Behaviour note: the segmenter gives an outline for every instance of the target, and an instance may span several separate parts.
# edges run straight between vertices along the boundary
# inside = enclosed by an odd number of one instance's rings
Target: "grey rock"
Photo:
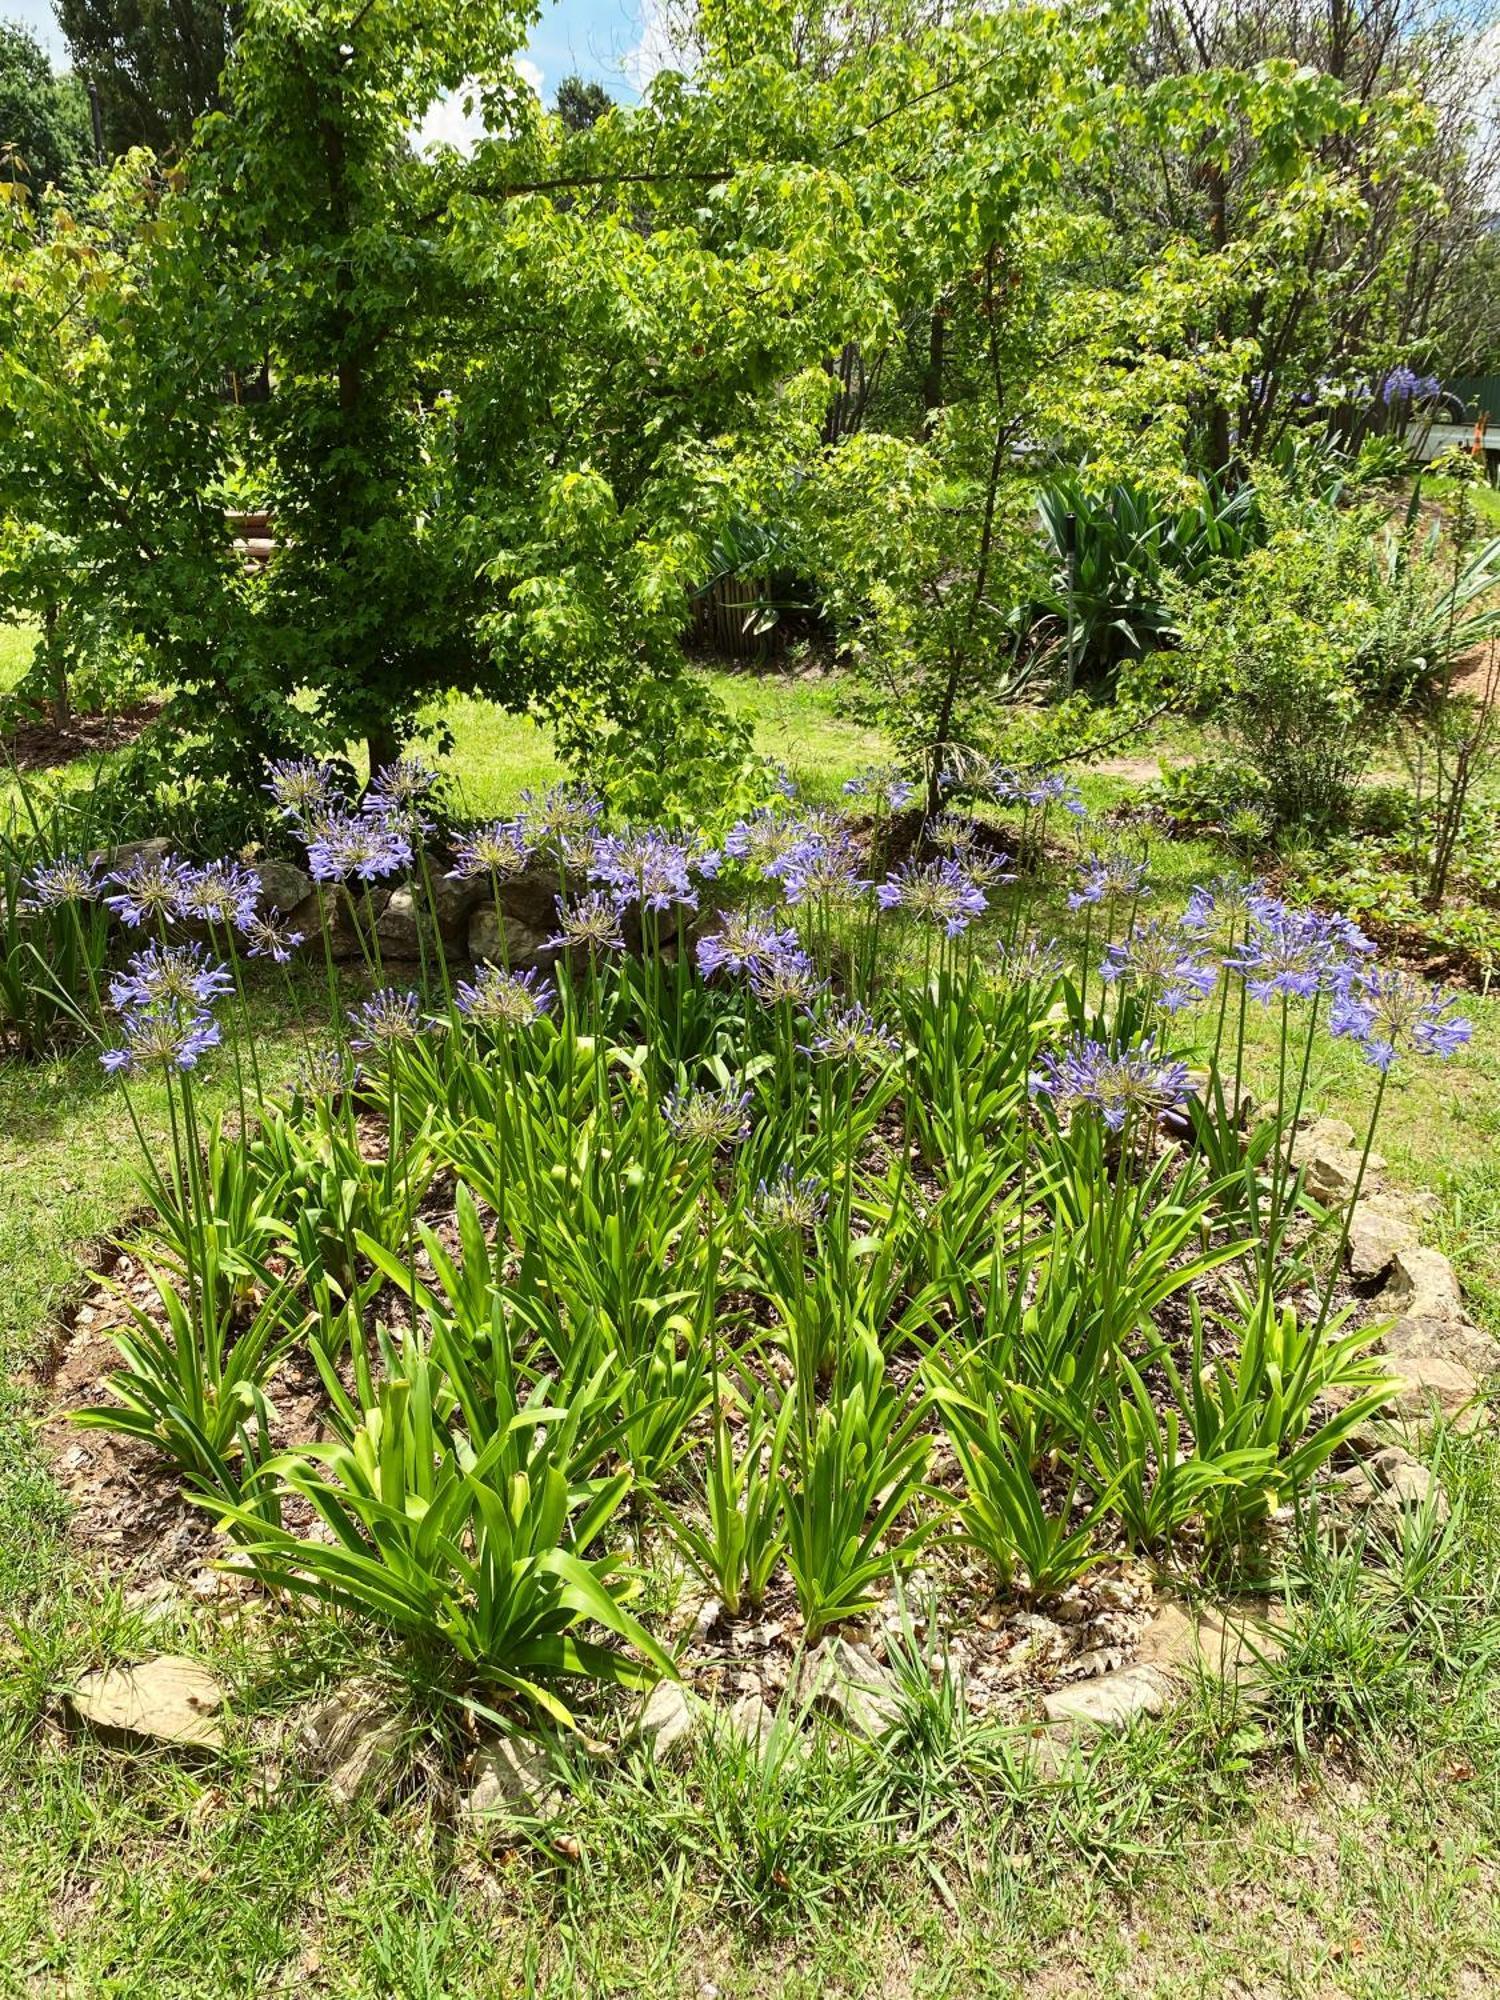
[[[408,1731],[377,1689],[355,1681],[335,1690],[307,1714],[297,1730],[298,1747],[325,1779],[333,1795],[341,1804],[350,1805],[366,1798],[379,1803],[395,1785],[400,1752]]]
[[[662,1680],[653,1688],[643,1705],[632,1734],[658,1760],[665,1761],[685,1752],[705,1724],[707,1711],[704,1705],[677,1681]]]
[[[1331,1117],[1305,1115],[1305,1121],[1292,1138],[1291,1157],[1294,1165],[1302,1166],[1312,1152],[1328,1145],[1345,1150],[1354,1147],[1356,1137],[1353,1127],[1343,1120]]]
[[[553,1819],[561,1809],[564,1795],[556,1782],[546,1747],[530,1739],[508,1736],[488,1740],[475,1754],[471,1767],[471,1784],[460,1806],[460,1816],[473,1830],[502,1829],[520,1830],[524,1825]]]
[[[1372,1283],[1388,1271],[1399,1254],[1416,1247],[1418,1240],[1417,1230],[1411,1222],[1376,1201],[1362,1199],[1356,1204],[1350,1223],[1348,1243],[1348,1262],[1351,1275],[1358,1283]]]
[[[476,963],[487,961],[496,965],[507,965],[512,970],[528,970],[538,965],[551,963],[558,954],[548,946],[548,939],[556,934],[554,929],[532,925],[506,907],[504,915],[504,936],[493,904],[485,903],[474,911],[467,928],[467,955]]]
[[[376,929],[391,892],[375,886],[367,894],[361,890],[353,902],[345,889],[330,886],[316,888],[299,904],[285,914],[290,927],[302,931],[310,951],[322,953],[321,929],[326,915],[334,959],[340,963],[363,959],[369,943],[367,935],[372,915]]]
[[[89,858],[111,873],[122,872],[141,860],[159,861],[174,853],[174,844],[165,837],[153,837],[136,841],[123,843],[111,848],[94,850]]]
[[[1378,1311],[1435,1320],[1462,1319],[1462,1297],[1457,1275],[1450,1260],[1435,1250],[1414,1244],[1397,1251],[1390,1262],[1390,1276],[1376,1303]]]
[[[148,1744],[161,1744],[199,1750],[219,1750],[225,1741],[219,1717],[225,1693],[213,1675],[198,1662],[187,1657],[163,1654],[129,1666],[93,1670],[84,1674],[68,1698],[76,1715],[97,1730]]]
[[[1086,1730],[1124,1727],[1140,1716],[1157,1716],[1164,1712],[1174,1692],[1171,1676],[1154,1665],[1133,1665],[1073,1687],[1060,1688],[1044,1696],[1043,1706],[1049,1723],[1067,1723]]]
[[[803,1661],[798,1684],[798,1698],[809,1707],[831,1715],[856,1734],[875,1740],[885,1734],[900,1717],[900,1701],[895,1682],[868,1650],[834,1634],[824,1639]]]
[[[263,912],[276,911],[287,913],[297,909],[312,894],[313,879],[301,868],[286,860],[273,858],[256,862],[256,870],[260,883],[259,906]]]
[[[1456,1362],[1481,1383],[1500,1370],[1500,1344],[1458,1313],[1451,1316],[1408,1314],[1397,1320],[1382,1336],[1382,1350],[1388,1360],[1404,1363],[1415,1360]]]
[[[1420,1419],[1437,1415],[1453,1419],[1473,1413],[1480,1387],[1474,1375],[1458,1361],[1424,1353],[1405,1355],[1387,1355],[1387,1364],[1393,1387],[1384,1407],[1404,1417]]]
[[[1301,1170],[1304,1191],[1326,1208],[1340,1207],[1351,1198],[1359,1181],[1361,1158],[1360,1150],[1327,1144],[1310,1151]],[[1384,1156],[1371,1152],[1365,1164],[1363,1185],[1367,1186],[1383,1172],[1386,1164]]]
[[[770,1741],[775,1725],[775,1713],[759,1692],[749,1692],[738,1699],[728,1713],[727,1727],[731,1735],[739,1737],[763,1755]]]

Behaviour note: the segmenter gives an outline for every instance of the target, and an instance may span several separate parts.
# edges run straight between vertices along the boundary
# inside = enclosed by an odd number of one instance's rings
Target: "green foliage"
[[[195,120],[219,103],[220,79],[242,11],[218,0],[66,0],[57,0],[57,15],[79,75],[98,89],[105,144],[113,155],[137,146],[180,152],[190,141]]]
[[[12,21],[0,21],[0,181],[24,181],[33,189],[74,182],[91,156],[88,107],[83,90],[75,76],[55,74],[43,49],[27,29]]]

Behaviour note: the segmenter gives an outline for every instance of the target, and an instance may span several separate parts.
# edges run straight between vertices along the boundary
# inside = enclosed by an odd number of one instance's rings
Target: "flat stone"
[[[1479,1396],[1479,1385],[1473,1374],[1458,1362],[1425,1354],[1387,1356],[1388,1369],[1393,1381],[1393,1389],[1384,1407],[1406,1417],[1419,1418],[1437,1415],[1453,1418],[1470,1411]]]
[[[460,1816],[474,1831],[508,1826],[519,1831],[525,1824],[554,1819],[563,1804],[563,1793],[557,1784],[546,1747],[529,1739],[509,1736],[490,1739],[475,1754],[471,1767],[471,1784],[460,1805]]]
[[[325,1778],[332,1794],[341,1804],[350,1805],[367,1798],[378,1802],[393,1788],[399,1755],[407,1730],[376,1688],[355,1681],[334,1691],[303,1718],[297,1732],[297,1745]]]
[[[222,1749],[225,1737],[218,1716],[224,1701],[224,1690],[211,1673],[193,1658],[163,1654],[129,1666],[93,1670],[83,1675],[69,1697],[74,1712],[94,1729],[140,1741],[203,1750]]]
[[[1340,1207],[1351,1198],[1357,1184],[1368,1186],[1380,1176],[1386,1165],[1385,1157],[1372,1151],[1364,1165],[1364,1181],[1360,1184],[1361,1150],[1324,1144],[1307,1152],[1302,1170],[1302,1184],[1305,1192],[1325,1207]]]
[[[1379,1311],[1435,1319],[1460,1319],[1463,1313],[1461,1288],[1451,1260],[1435,1250],[1415,1244],[1397,1250],[1390,1262],[1390,1277],[1375,1303]]]
[[[1456,1362],[1481,1384],[1500,1370],[1500,1344],[1460,1314],[1449,1316],[1404,1315],[1382,1335],[1381,1348],[1387,1359],[1395,1361],[1429,1360]]]
[[[1220,1605],[1190,1609],[1169,1599],[1160,1604],[1137,1642],[1137,1665],[1183,1675],[1205,1672],[1237,1686],[1252,1697],[1259,1692],[1264,1680],[1264,1663],[1280,1653],[1281,1643],[1270,1623],[1270,1605],[1259,1599],[1252,1605]]]
[[[889,1731],[901,1714],[900,1700],[894,1681],[867,1649],[836,1635],[825,1638],[804,1660],[798,1684],[798,1698],[808,1706],[834,1717],[853,1732],[874,1741]]]
[[[761,1694],[752,1691],[740,1697],[729,1711],[726,1725],[731,1735],[740,1738],[763,1755],[775,1726],[775,1713]]]
[[[112,848],[94,850],[89,858],[111,873],[122,872],[141,861],[159,861],[174,853],[174,843],[166,837],[152,837],[118,845]]]
[[[1400,1252],[1416,1248],[1419,1233],[1411,1222],[1368,1200],[1362,1199],[1356,1204],[1350,1223],[1348,1242],[1348,1262],[1351,1275],[1358,1283],[1371,1283],[1385,1275]]]
[[[644,1702],[633,1732],[634,1737],[657,1759],[664,1762],[685,1752],[702,1729],[706,1720],[706,1706],[677,1681],[661,1680],[651,1691]]]
[[[348,891],[330,885],[316,887],[301,903],[285,914],[289,927],[303,932],[307,950],[322,954],[322,928],[326,914],[334,959],[339,962],[363,959],[369,946],[367,932],[372,912],[378,933],[379,920],[391,893],[384,888],[372,886],[367,897],[362,889],[352,904]]]
[[[1294,1134],[1291,1145],[1292,1164],[1301,1165],[1312,1152],[1328,1145],[1347,1151],[1355,1146],[1356,1136],[1352,1125],[1335,1117],[1313,1116]]]
[[[503,941],[499,919],[492,903],[485,903],[473,912],[467,927],[467,953],[473,961],[507,965],[512,970],[526,970],[551,961],[558,955],[549,946],[548,939],[557,932],[530,925],[509,910],[505,911]]]
[[[1044,1696],[1043,1705],[1048,1721],[1090,1729],[1122,1728],[1141,1716],[1157,1716],[1163,1713],[1174,1693],[1172,1678],[1158,1666],[1136,1664],[1076,1686],[1058,1689]]]

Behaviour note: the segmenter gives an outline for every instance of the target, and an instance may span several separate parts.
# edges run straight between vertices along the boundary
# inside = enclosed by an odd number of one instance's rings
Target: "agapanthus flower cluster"
[[[1002,947],[997,954],[995,970],[1002,983],[1013,988],[1026,987],[1049,988],[1062,976],[1064,961],[1061,948],[1055,941],[1028,938]]]
[[[252,958],[268,958],[279,965],[288,963],[296,949],[304,942],[304,932],[287,927],[278,910],[263,915],[253,914],[239,928],[245,940],[247,955]]]
[[[857,800],[877,814],[884,816],[902,811],[916,795],[917,786],[897,770],[887,767],[872,767],[843,783],[841,790],[844,796]]]
[[[339,773],[332,763],[312,759],[268,760],[265,768],[268,775],[264,789],[270,793],[283,817],[308,829],[338,811]]]
[[[104,898],[106,907],[128,927],[135,928],[150,922],[164,924],[176,918],[183,893],[191,871],[173,856],[140,855],[125,868],[106,876],[106,884],[116,891]]]
[[[692,843],[652,828],[602,836],[595,841],[589,872],[594,878],[608,886],[622,904],[639,902],[643,908],[661,912],[676,904],[696,909],[698,897],[689,872],[708,858]]]
[[[800,846],[815,833],[832,831],[834,822],[788,813],[777,807],[764,807],[730,828],[723,840],[724,853],[734,859],[743,861],[769,879],[779,880],[785,866]]]
[[[1136,860],[1121,854],[1094,855],[1080,872],[1076,885],[1067,898],[1068,909],[1075,910],[1096,905],[1108,906],[1121,901],[1140,899],[1150,894],[1146,860]]]
[[[1197,941],[1184,927],[1156,921],[1137,926],[1129,939],[1109,945],[1100,971],[1105,982],[1129,986],[1171,1015],[1206,999],[1214,991],[1218,977],[1217,965],[1195,954]]]
[[[1006,766],[996,765],[989,770],[985,781],[988,792],[997,803],[1044,810],[1057,806],[1079,820],[1087,818],[1087,811],[1076,784],[1061,773],[1049,773],[1038,776],[1020,773]]]
[[[557,897],[559,932],[547,940],[548,949],[584,949],[593,954],[625,950],[621,906],[614,897],[601,890],[592,890],[574,898]]]
[[[696,946],[698,966],[704,977],[712,977],[722,972],[737,974],[753,971],[757,966],[798,949],[797,933],[748,911],[728,910],[722,914],[720,931],[701,937]]]
[[[379,990],[358,1007],[350,1010],[347,1018],[357,1031],[350,1039],[350,1048],[365,1052],[377,1052],[416,1042],[425,1030],[418,993],[387,987]]]
[[[535,850],[526,824],[520,817],[493,821],[461,837],[456,844],[454,866],[450,873],[450,879],[463,880],[485,877],[498,881],[510,879],[524,871]]]
[[[232,982],[227,967],[212,960],[204,947],[196,943],[178,944],[153,943],[129,959],[123,972],[111,978],[108,989],[111,1005],[121,1013],[164,1005],[189,1015],[206,1011],[214,1001],[231,990]]]
[[[395,820],[406,826],[419,817],[420,803],[429,796],[438,782],[438,774],[418,757],[407,755],[383,767],[374,774],[361,802],[361,811],[378,818]]]
[[[663,1104],[663,1116],[674,1134],[686,1144],[701,1144],[717,1149],[741,1143],[750,1133],[749,1107],[751,1099],[749,1090],[737,1091],[730,1087],[716,1091],[701,1087],[674,1090]]]
[[[459,981],[455,989],[455,1005],[464,1017],[480,1025],[518,1029],[532,1026],[551,1009],[556,997],[555,990],[535,968],[513,974],[487,963],[478,969],[472,982]]]
[[[97,863],[88,860],[64,856],[33,871],[27,882],[28,895],[22,907],[34,911],[48,910],[94,900],[102,885]]]
[[[861,856],[846,830],[817,828],[809,833],[777,861],[776,867],[788,902],[794,905],[820,901],[833,906],[846,906],[856,901],[871,885],[870,880],[860,874]]]
[[[1206,936],[1225,923],[1233,924],[1246,912],[1252,899],[1264,894],[1257,884],[1237,875],[1226,874],[1216,877],[1209,885],[1195,885],[1191,891],[1180,921],[1183,930],[1199,937]]]
[[[1182,1103],[1190,1092],[1190,1074],[1184,1062],[1158,1054],[1152,1036],[1131,1045],[1110,1045],[1093,1038],[1077,1037],[1064,1050],[1046,1053],[1030,1081],[1033,1094],[1049,1096],[1060,1119],[1082,1108],[1098,1115],[1109,1130],[1119,1132],[1133,1115],[1143,1113],[1153,1116]]]
[[[749,984],[754,997],[766,1006],[786,1005],[798,1009],[808,1009],[823,987],[813,960],[806,950],[794,941],[779,950],[762,956],[749,965]]]
[[[178,901],[178,913],[183,919],[200,921],[216,927],[242,929],[255,917],[261,884],[257,871],[234,861],[220,860],[186,871]]]
[[[883,910],[902,908],[919,921],[942,927],[949,938],[959,937],[972,921],[985,913],[989,903],[983,890],[963,866],[950,858],[921,863],[909,862],[877,888],[877,898]]]
[[[348,1051],[334,1045],[325,1045],[308,1050],[297,1070],[294,1085],[295,1092],[305,1100],[327,1100],[358,1087],[363,1074],[359,1066],[351,1062]]]
[[[327,822],[308,844],[308,869],[316,881],[346,881],[352,878],[367,884],[400,873],[412,864],[412,843],[406,831],[375,815],[342,815]]]
[[[100,1062],[111,1073],[132,1074],[141,1070],[156,1070],[165,1074],[191,1071],[206,1052],[220,1043],[220,1029],[209,1013],[167,1001],[127,1012],[123,1022],[123,1043],[103,1051]]]
[[[1436,397],[1441,391],[1440,379],[1433,374],[1421,375],[1404,364],[1390,369],[1381,386],[1381,400],[1387,406],[1406,401],[1420,401]]]
[[[1374,950],[1369,940],[1347,919],[1310,910],[1296,910],[1273,896],[1254,894],[1246,898],[1248,916],[1245,936],[1237,952],[1225,960],[1225,965],[1243,975],[1249,995],[1261,1003],[1290,998],[1310,999],[1321,993],[1339,993],[1350,983],[1361,959]]]
[[[522,791],[518,823],[532,845],[539,846],[550,842],[564,850],[591,838],[596,831],[603,809],[603,800],[584,787],[559,783],[551,786],[539,795],[530,790]]]
[[[1452,1014],[1456,999],[1428,986],[1425,982],[1397,968],[1388,968],[1360,967],[1335,1000],[1328,1017],[1331,1033],[1355,1040],[1371,1065],[1386,1074],[1401,1055],[1409,1052],[1447,1061],[1471,1040],[1472,1026],[1467,1018]]]
[[[893,1033],[881,1025],[863,1005],[856,1003],[845,1009],[830,1011],[814,1020],[814,1029],[807,1043],[799,1045],[801,1052],[816,1060],[850,1064],[860,1067],[882,1067],[894,1061],[901,1053],[901,1044]]]
[[[771,1179],[759,1181],[752,1212],[755,1220],[768,1229],[791,1232],[804,1232],[816,1226],[826,1214],[828,1203],[827,1191],[816,1176],[799,1177],[789,1161]]]

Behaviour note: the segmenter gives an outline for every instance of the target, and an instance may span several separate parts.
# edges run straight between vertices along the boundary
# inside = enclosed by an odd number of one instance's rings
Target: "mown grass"
[[[8,1383],[0,1413],[0,1993],[78,1995],[709,1995],[1254,1994],[1340,1996],[1481,1994],[1500,1981],[1500,1753],[1493,1696],[1500,1472],[1489,1440],[1457,1445],[1444,1474],[1460,1514],[1455,1544],[1412,1585],[1407,1568],[1301,1561],[1299,1633],[1271,1680],[1269,1712],[1243,1715],[1207,1691],[1185,1714],[1139,1727],[1049,1787],[1016,1776],[1014,1744],[947,1740],[929,1715],[898,1756],[854,1751],[830,1738],[812,1765],[768,1778],[734,1751],[707,1749],[683,1772],[652,1772],[629,1756],[580,1757],[558,1845],[494,1854],[453,1833],[441,1781],[415,1784],[388,1813],[339,1807],[274,1748],[278,1727],[309,1688],[358,1664],[329,1626],[181,1602],[159,1623],[70,1550],[64,1511],[35,1442],[36,1400],[24,1380],[90,1243],[118,1226],[134,1202],[133,1140],[123,1106],[88,1053],[0,1073],[0,1363]],[[1465,1063],[1397,1076],[1381,1140],[1394,1174],[1443,1196],[1445,1236],[1483,1310],[1500,1301],[1500,1003],[1475,1001],[1476,1043]],[[202,1767],[108,1747],[59,1726],[59,1694],[84,1666],[167,1648],[205,1656],[232,1690],[231,1754]],[[755,720],[759,743],[827,791],[879,752],[878,739],[841,717],[829,683],[722,677],[727,697]],[[449,710],[461,780],[476,809],[502,811],[554,769],[546,740],[531,726],[467,702]],[[1372,1079],[1345,1045],[1320,1040],[1309,1098],[1361,1127]],[[1223,858],[1195,844],[1155,845],[1156,903],[1168,910]],[[265,999],[262,1046],[271,1067],[294,1059],[284,1005]],[[1128,779],[1091,777],[1085,791],[1100,810],[1131,796]],[[1256,1021],[1257,1081],[1267,1083],[1271,1023]],[[147,1095],[142,1114],[154,1134],[165,1109]],[[1048,921],[1071,921],[1049,896]]]

